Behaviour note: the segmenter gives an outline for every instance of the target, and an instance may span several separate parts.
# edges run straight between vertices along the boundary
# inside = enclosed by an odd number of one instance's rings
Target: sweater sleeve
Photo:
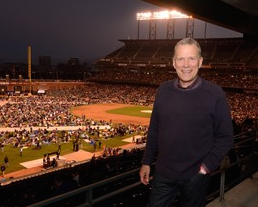
[[[210,172],[212,172],[216,170],[220,164],[220,163],[224,156],[228,153],[230,149],[233,145],[233,130],[232,121],[230,113],[230,110],[227,101],[226,96],[224,92],[222,92],[219,97],[217,101],[215,106],[215,110],[213,122],[214,132],[214,138],[213,145],[209,153],[205,156],[203,160],[203,164],[207,167]]]
[[[158,146],[158,117],[155,105],[155,102],[154,105],[150,121],[150,123],[148,131],[146,147],[143,157],[142,162],[143,165],[151,165],[155,160],[157,152]]]

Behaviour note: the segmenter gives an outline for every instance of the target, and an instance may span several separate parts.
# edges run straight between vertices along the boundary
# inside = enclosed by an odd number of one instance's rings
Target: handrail
[[[230,161],[228,156],[225,156],[222,161],[221,164],[220,169],[221,173],[220,182],[220,201],[221,203],[224,199],[225,185],[225,174],[226,170],[229,165]]]
[[[140,181],[132,183],[121,189],[115,190],[109,193],[93,199],[93,191],[94,189],[118,180],[135,174],[139,172],[140,168],[138,168],[128,172],[103,180],[75,190],[59,195],[37,203],[27,206],[30,207],[39,207],[48,205],[79,194],[84,193],[86,198],[86,202],[79,205],[79,207],[91,207],[95,204],[119,194],[124,192],[128,190],[141,185]],[[225,178],[226,170],[240,164],[239,161],[232,163],[229,162],[229,157],[225,156],[221,163],[220,169],[219,169],[210,176],[216,175],[220,173],[220,180],[219,199],[221,203],[224,200],[225,184]],[[251,160],[255,156],[256,158],[258,153],[252,152],[250,154],[240,159],[241,163],[245,162],[246,163]],[[218,193],[218,191],[214,191],[209,195],[214,195]],[[254,173],[252,169],[250,172],[244,176],[250,176],[250,173]],[[255,165],[255,170],[258,170],[258,163],[256,167]],[[253,139],[255,139],[255,133],[251,135],[253,135]],[[245,140],[250,142],[250,139]],[[241,142],[242,145],[245,142]],[[234,179],[234,184],[236,181]],[[232,184],[227,185],[233,185]]]
[[[69,197],[85,192],[87,200],[86,201],[82,206],[89,206],[89,207],[96,203],[125,191],[136,186],[140,185],[141,183],[140,181],[123,188],[115,191],[111,193],[99,197],[93,200],[92,197],[92,189],[105,185],[113,181],[115,181],[122,178],[138,173],[140,168],[135,169],[122,174],[100,181],[78,189],[56,196],[40,202],[27,206],[30,207],[38,207],[45,206]]]

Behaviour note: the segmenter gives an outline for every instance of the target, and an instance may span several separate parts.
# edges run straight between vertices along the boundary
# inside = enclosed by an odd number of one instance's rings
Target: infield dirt
[[[107,113],[108,110],[120,108],[133,106],[134,105],[125,104],[121,104],[109,103],[107,104],[101,104],[87,105],[74,108],[72,112],[75,115],[80,117],[84,115],[88,118],[95,120],[104,120],[108,122],[112,121],[112,123],[135,124],[138,125],[145,125],[143,126],[149,125],[149,123],[150,119],[148,118],[131,116],[115,114]]]

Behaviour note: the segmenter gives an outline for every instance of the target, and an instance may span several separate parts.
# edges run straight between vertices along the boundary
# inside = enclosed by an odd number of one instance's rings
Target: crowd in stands
[[[27,145],[37,148],[44,144],[63,142],[68,142],[73,138],[77,139],[81,138],[90,140],[90,136],[94,136],[105,139],[119,135],[124,135],[133,133],[137,134],[141,133],[146,135],[149,126],[143,126],[131,124],[126,125],[122,123],[114,125],[108,121],[102,120],[93,120],[85,115],[78,117],[71,114],[70,109],[76,106],[100,103],[119,103],[145,105],[152,105],[154,100],[157,87],[152,84],[148,85],[115,84],[101,83],[96,83],[94,84],[88,84],[83,87],[52,91],[48,91],[48,94],[44,96],[38,96],[22,97],[12,96],[8,97],[8,102],[0,108],[0,128],[9,127],[17,127],[21,128],[12,132],[1,131],[0,136],[1,142],[5,144],[11,144],[16,147]],[[103,157],[96,158],[95,155],[90,162],[75,169],[68,171],[59,172],[59,177],[55,174],[39,179],[44,185],[39,183],[35,186],[36,179],[31,182],[24,182],[24,186],[25,191],[11,196],[9,200],[2,199],[1,202],[7,202],[22,206],[62,193],[72,190],[129,170],[140,165],[142,151],[134,149],[130,151],[126,150],[121,154],[117,153],[117,149],[105,148],[105,153]],[[229,91],[227,95],[231,110],[232,118],[235,125],[235,134],[244,132],[257,127],[258,111],[258,102],[257,93],[242,93]],[[234,87],[254,88],[257,92],[258,88],[257,84],[250,81],[240,81],[238,86],[236,79],[217,78],[210,76],[211,81]],[[48,127],[75,126],[76,125],[83,127],[74,131],[62,131],[62,136],[58,136],[58,129],[49,132]],[[98,130],[98,126],[102,126],[108,124],[111,128],[104,130]],[[47,127],[46,129],[38,129],[32,131],[32,127],[39,127],[42,126]],[[49,163],[45,157],[47,166],[55,165],[55,163]],[[24,127],[30,127],[30,130],[25,130]],[[8,189],[3,193],[8,195]],[[160,77],[156,74],[156,81]],[[47,192],[43,196],[41,192]],[[12,190],[16,187],[14,183]],[[45,179],[46,183],[41,181]]]
[[[9,98],[8,103],[2,106],[0,112],[0,127],[18,127],[25,128],[23,127],[42,126],[49,126],[47,127],[53,126],[76,125],[80,125],[80,118],[72,116],[69,112],[70,108],[75,106],[85,104],[82,102],[68,101],[62,97],[58,98],[38,96],[36,97],[25,97],[27,98],[14,96]]]
[[[171,71],[165,71],[161,69],[160,71],[142,70],[128,70],[118,69],[116,70],[106,70],[96,73],[88,78],[89,81],[96,81],[115,82],[139,83],[143,84],[154,85],[159,85],[163,82],[177,77],[177,76],[173,68]],[[247,73],[240,72],[235,70],[231,70],[228,72],[219,71],[215,70],[209,71],[207,73],[206,69],[202,69],[204,70],[200,70],[200,75],[206,79],[219,85],[223,87],[230,87],[243,88],[258,89],[258,76],[257,72]]]
[[[125,125],[121,123],[115,126],[111,126],[108,130],[98,130],[98,127],[90,127],[93,126],[110,125],[110,122],[103,120],[94,120],[84,115],[80,117],[75,116],[70,113],[70,109],[76,106],[100,103],[118,103],[146,105],[152,105],[154,100],[157,87],[145,85],[114,84],[102,83],[97,83],[93,84],[88,84],[83,87],[74,88],[70,88],[62,90],[50,91],[46,96],[31,96],[27,97],[17,96],[10,96],[7,103],[0,108],[0,127],[17,127],[21,130],[16,130],[12,132],[2,131],[0,133],[1,144],[11,144],[16,147],[25,146],[33,146],[37,148],[44,144],[57,143],[58,141],[67,142],[73,138],[77,139],[81,138],[90,140],[91,135],[107,139],[118,135],[122,135],[133,133],[139,133],[146,134],[149,126],[137,126],[133,124]],[[256,93],[243,93],[228,91],[227,95],[230,107],[235,130],[235,134],[244,132],[257,127],[258,113],[258,98]],[[257,83],[250,81],[240,81],[238,86],[236,80],[230,77],[227,81],[219,76],[210,76],[213,82],[219,82],[223,85],[227,84],[237,88],[241,87],[258,89]],[[34,136],[31,136],[32,132],[32,127],[59,127],[61,126],[83,126],[79,130],[73,131],[63,131],[61,138],[57,135],[58,130],[54,130],[50,132],[46,129],[39,129],[33,132]],[[25,130],[24,127],[30,127],[31,130]]]
[[[21,129],[25,127],[35,127],[39,126],[50,127],[69,126],[90,125],[96,121],[98,122],[102,120],[91,120],[91,118],[84,115],[80,117],[73,116],[70,112],[71,108],[76,106],[100,103],[118,103],[144,105],[152,105],[154,101],[157,86],[149,85],[110,84],[106,83],[100,84],[88,84],[83,87],[73,88],[53,91],[49,91],[47,96],[18,97],[14,96],[9,98],[8,103],[0,108],[0,127],[20,127]],[[226,91],[232,114],[232,118],[237,125],[241,127],[245,120],[246,119],[252,119],[253,121],[257,121],[258,115],[258,101],[257,92],[258,88],[257,81],[253,80],[245,80],[240,81],[237,77],[229,77],[229,78],[218,76],[206,75],[205,78],[209,77],[211,81],[223,86],[229,86],[239,88],[249,88],[253,89],[255,93],[233,91]],[[113,136],[110,131],[103,136]],[[156,74],[156,80],[158,80],[161,75]],[[100,123],[101,125],[110,123]]]

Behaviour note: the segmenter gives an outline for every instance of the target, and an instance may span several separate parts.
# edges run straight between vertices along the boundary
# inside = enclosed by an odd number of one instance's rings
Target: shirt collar
[[[187,87],[185,88],[180,85],[178,77],[177,80],[176,78],[175,85],[179,88],[185,90],[191,90],[197,88],[201,83],[201,78],[198,76],[194,82]]]

